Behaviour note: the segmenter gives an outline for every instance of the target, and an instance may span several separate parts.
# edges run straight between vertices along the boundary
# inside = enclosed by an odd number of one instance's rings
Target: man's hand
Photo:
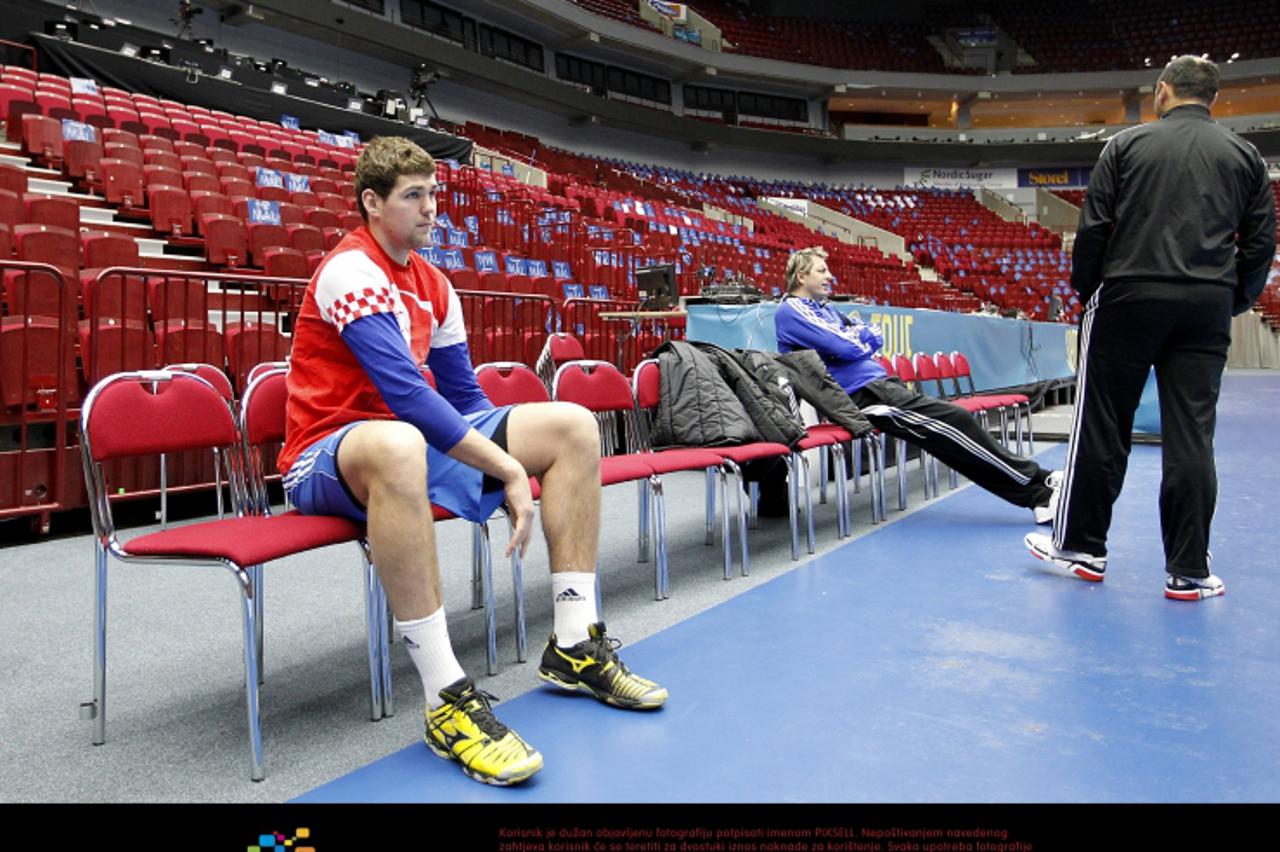
[[[518,471],[509,478],[504,478],[504,489],[509,515],[513,528],[510,540],[504,555],[508,558],[518,548],[519,555],[524,558],[532,535],[534,516],[534,506],[528,477],[523,468],[516,464]]]

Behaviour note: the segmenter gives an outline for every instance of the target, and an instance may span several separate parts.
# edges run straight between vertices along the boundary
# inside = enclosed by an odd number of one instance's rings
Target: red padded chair
[[[364,527],[341,518],[305,517],[293,512],[276,517],[253,515],[197,523],[119,541],[102,465],[112,459],[219,448],[228,462],[240,455],[241,433],[225,398],[210,383],[190,373],[152,371],[112,375],[93,388],[81,411],[82,450],[95,536],[95,667],[93,700],[87,705],[94,722],[93,743],[105,743],[107,569],[110,556],[124,562],[164,562],[228,568],[241,591],[244,671],[249,727],[250,775],[255,781],[264,778],[259,707],[262,567],[267,562],[320,547],[361,540]],[[369,632],[371,695],[377,696],[380,684],[374,674],[376,629],[371,621]],[[236,481],[228,470],[228,481]]]
[[[747,544],[748,504],[740,465],[756,458],[780,457],[788,467],[792,559],[798,559],[798,513],[793,464],[790,450],[782,444],[761,442],[754,444],[726,447],[686,448],[702,453],[711,453],[720,460],[716,466],[719,476],[722,528],[724,580],[732,579],[732,535],[729,516],[728,479],[732,475],[737,499],[737,527],[742,556],[742,572],[745,577],[749,572],[749,549]],[[641,425],[640,433],[646,447],[651,448],[649,432],[660,403],[660,369],[657,360],[649,359],[638,364],[633,374],[631,390]],[[706,543],[711,545],[714,535],[715,483],[708,474],[706,501]],[[664,450],[660,455],[677,450]]]
[[[1026,450],[1034,452],[1034,438],[1032,424],[1031,409],[1029,397],[1020,393],[998,394],[977,394],[970,366],[966,356],[958,351],[953,351],[949,357],[954,373],[957,392],[968,394],[968,398],[989,400],[1002,412],[1001,433],[1003,440],[1007,447],[1007,427],[1002,411],[1011,410],[1014,416],[1016,447],[1019,454],[1024,454],[1022,418],[1026,419]],[[964,390],[963,383],[967,381],[968,391]],[[946,357],[940,352],[934,357]]]
[[[11,317],[0,319],[0,403],[8,410],[32,407],[44,410],[55,410],[58,398],[65,398],[68,404],[77,402],[80,397],[73,342],[70,333],[64,333],[57,318]],[[61,378],[59,374],[59,352],[62,357]]]
[[[582,344],[572,335],[560,331],[549,335],[544,346],[533,368],[549,391],[556,372],[561,365],[570,361],[581,360],[586,357]]]
[[[80,226],[80,209],[78,204],[70,198],[40,193],[27,192],[23,197],[25,222],[52,226],[76,233]]]
[[[230,267],[237,267],[246,264],[248,260],[248,240],[245,227],[242,221],[234,216],[212,213],[200,215],[198,219],[201,232],[205,238],[205,248],[208,261],[213,264]]]
[[[146,167],[141,168],[134,163],[120,159],[105,159],[101,160],[101,169],[104,195],[108,203],[128,207],[140,207],[144,201],[144,171]]]
[[[225,364],[225,344],[222,334],[214,327],[203,321],[178,318],[155,321],[155,335],[160,362],[179,363],[198,362],[219,365]]]
[[[191,236],[193,229],[193,210],[190,196],[183,188],[159,185],[147,188],[147,198],[153,227],[157,232],[177,236]]]
[[[652,533],[657,554],[654,564],[654,584],[655,600],[665,599],[668,588],[665,531],[665,509],[660,475],[646,455],[638,452],[619,452],[617,437],[619,427],[626,424],[628,435],[634,435],[635,405],[627,379],[611,364],[601,361],[580,360],[567,363],[560,367],[553,380],[552,395],[556,401],[576,403],[595,413],[600,424],[601,457],[600,462],[600,480],[602,487],[628,482],[638,482],[641,493],[640,506],[640,548],[642,557],[647,555],[647,536]]]
[[[22,115],[20,121],[20,136],[13,138],[20,139],[23,153],[33,157],[41,163],[57,169],[61,168],[63,157],[63,144],[60,121],[47,116],[36,113]]]
[[[103,143],[96,140],[64,140],[64,166],[68,176],[90,185],[97,184],[100,170],[100,164],[105,152]]]
[[[88,385],[92,386],[105,377],[115,373],[130,370],[151,370],[157,365],[154,333],[143,324],[136,321],[121,321],[109,317],[96,320],[84,320],[78,324],[79,340],[83,375]]]
[[[231,375],[236,386],[242,389],[246,387],[248,373],[257,364],[285,359],[290,350],[291,340],[273,326],[251,322],[236,322],[227,324],[224,333]]]

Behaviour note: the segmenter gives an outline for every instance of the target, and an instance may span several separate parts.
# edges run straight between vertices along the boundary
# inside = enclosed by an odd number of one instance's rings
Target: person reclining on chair
[[[540,478],[543,525],[550,557],[554,603],[554,630],[544,652],[538,675],[563,688],[584,690],[607,703],[631,710],[662,706],[667,690],[628,671],[597,615],[595,589],[600,503],[600,447],[596,421],[586,409],[561,402],[494,408],[477,385],[470,360],[460,300],[447,279],[414,251],[429,242],[436,215],[435,161],[406,138],[374,138],[361,153],[355,171],[355,194],[366,225],[347,234],[324,259],[309,284],[297,319],[289,373],[286,440],[278,461],[290,501],[304,513],[339,515],[366,522],[371,552],[405,645],[422,678],[427,701],[425,741],[435,754],[458,761],[468,776],[502,786],[523,781],[542,767],[542,756],[492,715],[489,699],[462,670],[451,647],[443,607],[432,515],[432,503],[473,522],[483,522],[505,501],[514,527],[507,554],[528,549],[534,512],[529,476]],[[432,390],[419,371],[425,360],[440,389]]]
[[[826,262],[827,252],[819,246],[791,253],[786,269],[787,293],[775,315],[776,336],[780,353],[812,348],[820,355],[829,372],[873,425],[885,433],[911,442],[987,490],[1013,504],[1033,509],[1037,524],[1052,523],[1061,473],[1047,471],[1031,460],[1014,455],[1002,446],[965,409],[908,389],[898,378],[890,378],[873,357],[883,344],[882,330],[844,315],[825,303],[832,277]]]

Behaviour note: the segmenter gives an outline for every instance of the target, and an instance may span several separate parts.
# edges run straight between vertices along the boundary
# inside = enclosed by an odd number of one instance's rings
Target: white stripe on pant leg
[[[1068,510],[1074,478],[1073,474],[1077,455],[1085,400],[1089,341],[1103,285],[1088,299],[1080,340],[1080,355],[1077,368],[1078,383],[1076,402],[1061,486],[1059,500],[1053,524],[1053,542],[1055,547],[1062,548],[1065,537]]]
[[[1030,477],[1023,475],[969,437],[957,428],[945,422],[920,413],[883,405],[875,405],[861,409],[866,413],[885,416],[906,428],[907,424],[920,426],[953,443],[960,449],[982,462],[997,469],[1017,484],[1025,486],[1031,482]]]

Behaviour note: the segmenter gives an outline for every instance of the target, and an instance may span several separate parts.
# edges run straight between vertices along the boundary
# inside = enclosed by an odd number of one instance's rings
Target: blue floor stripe
[[[933,502],[929,507],[623,651],[632,668],[667,684],[673,698],[660,713],[628,713],[542,688],[500,706],[500,717],[544,753],[546,768],[522,787],[494,790],[471,781],[419,742],[298,798],[302,802],[1240,802],[1280,800],[1278,616],[1270,554],[1280,549],[1280,524],[1259,522],[1277,513],[1280,476],[1273,460],[1259,460],[1256,448],[1273,444],[1265,413],[1280,410],[1280,378],[1228,375],[1218,422],[1220,501],[1213,532],[1214,568],[1227,584],[1227,596],[1191,605],[1162,597],[1163,568],[1155,497],[1160,474],[1159,447],[1135,446],[1124,493],[1116,507],[1107,580],[1096,585],[1045,574],[1021,547],[1029,515],[973,487]],[[1060,446],[1041,455],[1043,465],[1060,464],[1065,450]]]

